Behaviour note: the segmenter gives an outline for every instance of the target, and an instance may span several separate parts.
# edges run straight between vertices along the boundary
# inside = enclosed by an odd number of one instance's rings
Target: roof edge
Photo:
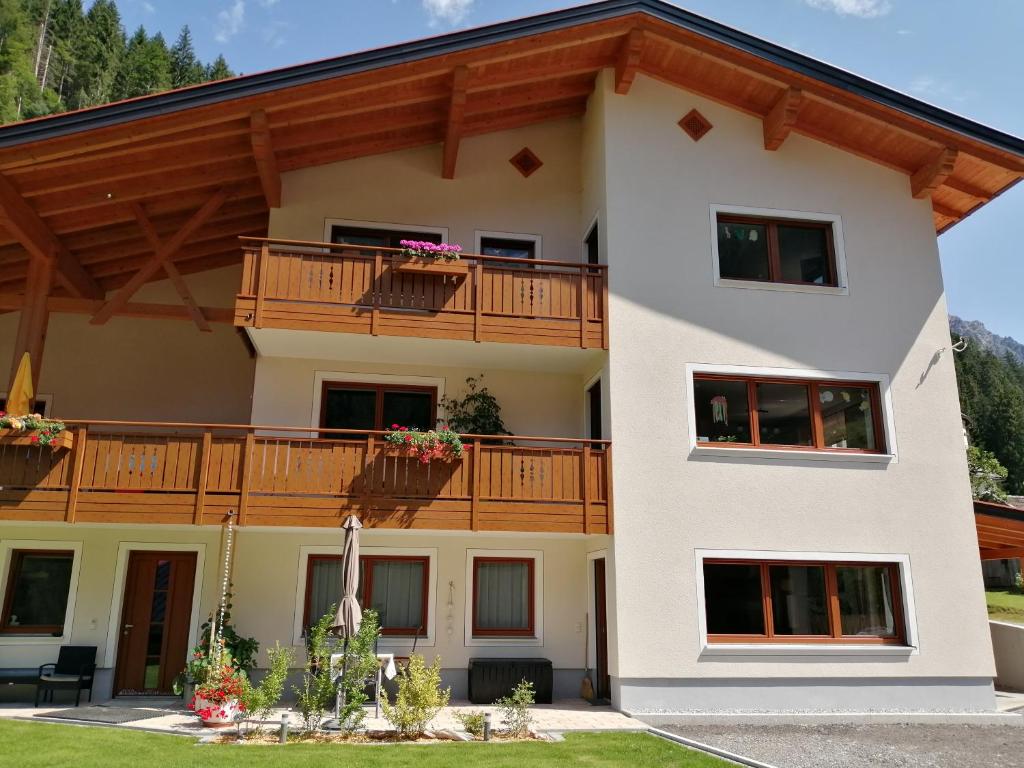
[[[171,91],[0,127],[0,148],[45,140],[316,82],[518,39],[523,37],[641,13],[714,40],[926,122],[1024,158],[1024,139],[939,108],[854,74],[659,0],[603,0],[594,3],[375,49]]]

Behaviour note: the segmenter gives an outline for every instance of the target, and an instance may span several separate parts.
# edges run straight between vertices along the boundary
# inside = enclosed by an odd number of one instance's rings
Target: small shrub
[[[462,726],[466,732],[475,737],[479,737],[483,735],[485,720],[485,713],[481,711],[475,711],[459,712],[455,713],[455,718]]]
[[[515,688],[510,696],[502,697],[495,702],[502,716],[502,722],[508,735],[515,738],[521,738],[527,735],[533,720],[529,708],[535,704],[535,696],[533,684],[523,679]]]
[[[283,647],[276,643],[274,648],[268,649],[268,668],[266,674],[258,685],[254,686],[247,682],[243,702],[248,712],[257,720],[267,720],[282,697],[286,680],[295,659],[294,651],[289,647]]]
[[[422,733],[440,710],[448,704],[450,699],[450,688],[442,690],[440,658],[436,656],[432,665],[428,668],[422,655],[413,654],[410,658],[407,666],[400,671],[396,679],[398,688],[394,705],[389,703],[386,696],[381,700],[381,709],[384,717],[396,730],[399,736],[410,736]]]
[[[450,428],[457,433],[491,435],[511,435],[501,418],[501,406],[486,386],[481,386],[483,376],[482,372],[479,376],[466,378],[467,391],[460,399],[446,396],[441,399],[440,405],[447,415],[447,422]]]
[[[334,620],[335,610],[333,605],[309,630],[307,638],[307,655],[301,685],[294,687],[296,698],[296,706],[302,719],[304,729],[308,732],[319,730],[327,711],[334,705],[335,690],[330,667],[331,646],[328,639],[331,626]]]
[[[343,695],[339,716],[339,723],[342,729],[350,732],[360,728],[365,718],[365,711],[363,707],[367,700],[365,689],[368,681],[375,677],[379,664],[375,649],[379,631],[379,621],[376,611],[366,609],[363,613],[359,632],[349,640],[347,651],[348,657],[341,683]]]

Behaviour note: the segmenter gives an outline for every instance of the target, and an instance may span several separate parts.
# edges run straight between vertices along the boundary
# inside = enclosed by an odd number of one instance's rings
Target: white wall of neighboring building
[[[837,680],[908,679],[922,683],[919,706],[929,708],[991,706],[992,653],[988,635],[935,233],[929,202],[911,198],[908,177],[799,135],[792,135],[777,153],[763,150],[761,121],[640,75],[628,96],[613,95],[606,72],[592,101],[604,121],[610,288],[609,396],[616,512],[615,560],[619,701],[627,707],[673,709],[794,704],[789,694],[742,693],[742,686],[716,700],[688,687],[694,681],[761,679],[783,692],[789,679],[828,688]],[[854,652],[839,656],[814,651],[712,655],[700,648],[695,550],[704,548],[780,552],[837,552],[906,555],[913,578],[919,648],[885,658]],[[838,459],[818,462],[793,454],[773,459],[693,455],[686,437],[693,405],[686,400],[688,363],[880,374],[889,377],[898,461],[866,464]],[[714,286],[710,210],[713,203],[840,215],[848,270],[848,296]],[[696,106],[715,127],[697,143],[680,130],[676,121]],[[843,683],[835,683],[834,706],[844,706]],[[887,706],[881,686],[873,693],[879,707]]]

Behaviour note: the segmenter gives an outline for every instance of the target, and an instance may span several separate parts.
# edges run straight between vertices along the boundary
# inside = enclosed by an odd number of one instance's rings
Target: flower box
[[[396,264],[395,269],[399,272],[415,272],[457,277],[461,277],[467,275],[469,267],[466,263],[429,257],[411,257]]]
[[[37,436],[34,431],[18,430],[3,427],[0,431],[0,444],[24,446],[39,446],[39,443],[32,438]],[[51,440],[47,447],[55,450],[72,448],[74,443],[74,434],[65,430]]]

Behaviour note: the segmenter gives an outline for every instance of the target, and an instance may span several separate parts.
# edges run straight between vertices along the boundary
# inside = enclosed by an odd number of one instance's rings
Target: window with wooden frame
[[[342,225],[332,225],[331,230],[331,242],[337,244],[347,244],[370,247],[401,248],[400,241],[405,240],[425,241],[437,244],[442,243],[442,236],[435,232],[427,232],[407,230],[400,230]]]
[[[360,557],[360,581],[357,598],[363,610],[371,609],[377,612],[380,622],[382,636],[427,636],[427,626],[429,585],[429,556],[372,555]],[[338,555],[310,555],[308,559],[303,626],[309,627],[341,599],[342,556]]]
[[[74,558],[74,551],[52,550],[16,550],[11,550],[10,563],[4,593],[3,611],[0,615],[0,634],[33,634],[62,635],[67,611]]]
[[[435,387],[394,384],[378,384],[324,381],[322,388],[320,426],[324,428],[363,430],[380,430],[389,428],[394,424],[422,429],[431,429],[436,425],[437,391]]]
[[[472,629],[473,637],[535,637],[535,560],[531,558],[503,557],[473,557]]]
[[[815,221],[785,218],[773,218],[717,213],[717,240],[719,277],[723,279],[813,286],[838,287],[838,276],[833,227],[830,221]]]
[[[899,565],[892,563],[719,560],[703,560],[705,618],[708,643],[778,643],[782,644],[821,643],[905,645],[905,635]]]
[[[696,436],[698,445],[881,454],[886,452],[880,390],[877,382],[864,382],[703,374],[695,374],[693,383]]]
[[[523,260],[521,265],[514,262],[503,262],[497,265],[506,268],[533,268],[529,261],[536,258],[537,243],[536,239],[524,239],[511,237],[479,236],[479,247],[481,255],[493,256]]]

